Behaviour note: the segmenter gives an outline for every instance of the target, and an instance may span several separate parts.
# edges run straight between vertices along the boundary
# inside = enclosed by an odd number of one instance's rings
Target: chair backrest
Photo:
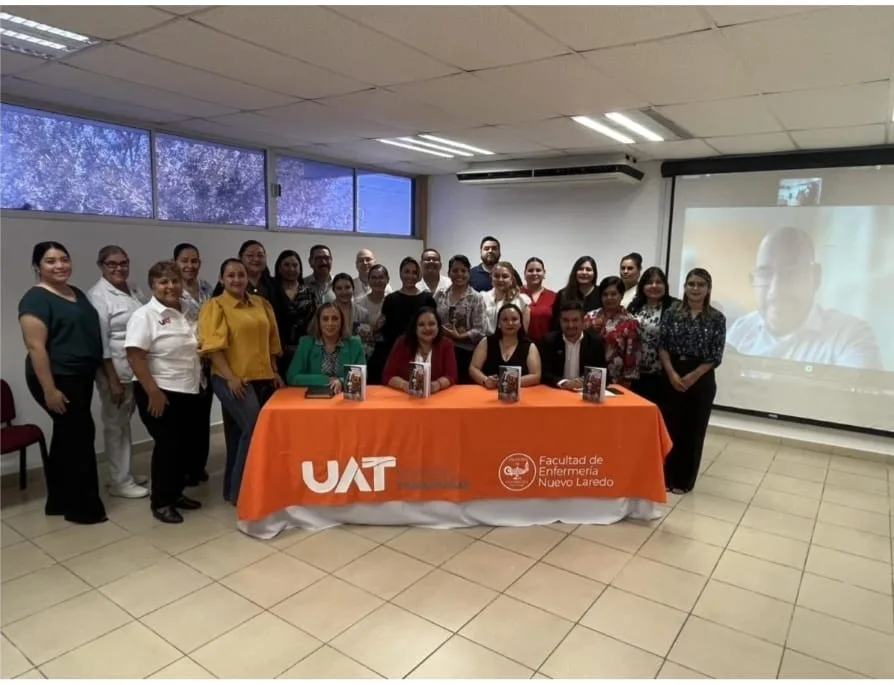
[[[12,421],[16,416],[15,407],[12,393],[10,388],[5,380],[0,380],[0,423],[6,423]]]

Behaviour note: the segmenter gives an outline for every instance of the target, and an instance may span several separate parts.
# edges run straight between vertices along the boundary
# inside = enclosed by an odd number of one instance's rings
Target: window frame
[[[1,105],[25,109],[46,116],[59,116],[75,118],[100,125],[120,126],[148,132],[151,169],[152,217],[140,217],[0,208],[0,216],[12,218],[28,217],[70,221],[87,219],[101,223],[113,223],[138,226],[159,225],[188,229],[216,229],[264,232],[337,235],[410,240],[421,240],[417,209],[418,176],[369,166],[359,167],[330,159],[307,156],[300,152],[276,147],[260,147],[233,140],[181,130],[174,126],[151,126],[138,121],[93,113],[62,106],[52,107],[44,103],[34,103],[25,99],[12,97],[0,99]],[[264,154],[266,218],[265,225],[228,224],[158,219],[158,171],[155,145],[158,134],[173,136],[201,143],[220,145]],[[353,224],[351,230],[326,229],[304,227],[292,228],[277,225],[279,181],[276,172],[276,161],[278,156],[337,166],[352,170],[353,198],[352,202]],[[409,179],[411,198],[410,234],[406,235],[360,232],[357,208],[358,190],[358,175],[363,172],[389,175]]]

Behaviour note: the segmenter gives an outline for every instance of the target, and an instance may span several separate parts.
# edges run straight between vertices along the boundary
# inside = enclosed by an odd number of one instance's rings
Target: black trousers
[[[458,384],[463,385],[473,384],[470,378],[469,372],[469,368],[473,354],[473,351],[455,346],[455,353],[458,375]]]
[[[151,486],[150,505],[154,509],[175,505],[181,496],[185,485],[187,472],[194,460],[195,451],[202,445],[203,435],[207,433],[208,425],[203,416],[203,399],[201,394],[191,394],[163,391],[169,401],[160,417],[154,417],[148,411],[148,395],[139,383],[135,383],[134,391],[136,404],[141,419],[154,442],[151,460]]]
[[[665,462],[664,470],[666,487],[673,489],[680,489],[688,492],[694,487],[699,471],[705,437],[716,391],[715,375],[713,369],[701,377],[694,385],[684,392],[675,390],[665,375],[663,397],[660,404],[667,428],[673,443],[672,449]],[[694,370],[701,362],[694,360],[673,360],[673,367],[681,377]]]
[[[46,463],[44,467],[47,492],[46,515],[62,515],[68,521],[87,524],[100,522],[106,520],[106,512],[99,494],[97,462],[94,444],[95,436],[95,426],[91,411],[95,374],[72,376],[54,375],[55,387],[62,392],[68,400],[64,414],[58,414],[49,410],[44,401],[44,394],[36,375],[26,372],[26,383],[33,397],[52,419],[53,433]]]
[[[631,389],[634,393],[655,404],[661,407],[661,402],[665,388],[664,387],[666,380],[663,372],[658,374],[640,374],[639,378],[633,381]]]
[[[210,380],[210,373],[203,369],[203,373],[206,377],[206,387],[200,391],[198,396],[200,401],[200,412],[199,425],[206,427],[196,438],[196,449],[190,460],[186,475],[187,480],[200,480],[202,476],[207,470],[207,465],[210,453],[210,419],[214,395]]]

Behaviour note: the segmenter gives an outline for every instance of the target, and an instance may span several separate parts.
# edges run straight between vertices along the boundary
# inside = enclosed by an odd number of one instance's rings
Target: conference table
[[[613,387],[603,403],[585,402],[579,394],[542,386],[522,388],[519,403],[502,403],[495,392],[476,386],[456,386],[426,398],[414,398],[389,387],[369,386],[366,401],[306,398],[304,388],[279,389],[262,409],[254,431],[237,506],[240,531],[266,540],[289,528],[321,529],[342,524],[399,525],[445,528],[480,525],[519,526],[559,522],[609,524],[628,517],[649,520],[661,516],[658,504],[666,502],[662,464],[672,444],[657,406],[622,388]]]

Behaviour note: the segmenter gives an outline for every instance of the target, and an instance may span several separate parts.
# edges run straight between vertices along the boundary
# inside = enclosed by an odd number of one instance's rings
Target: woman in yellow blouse
[[[233,258],[224,261],[219,272],[223,293],[207,301],[200,311],[198,328],[201,354],[210,357],[213,390],[224,408],[233,419],[227,446],[226,471],[224,481],[224,498],[231,503],[236,504],[253,430],[262,406],[283,382],[277,372],[276,360],[281,354],[281,347],[275,316],[271,305],[265,298],[247,293],[248,278],[245,267],[240,260]]]

